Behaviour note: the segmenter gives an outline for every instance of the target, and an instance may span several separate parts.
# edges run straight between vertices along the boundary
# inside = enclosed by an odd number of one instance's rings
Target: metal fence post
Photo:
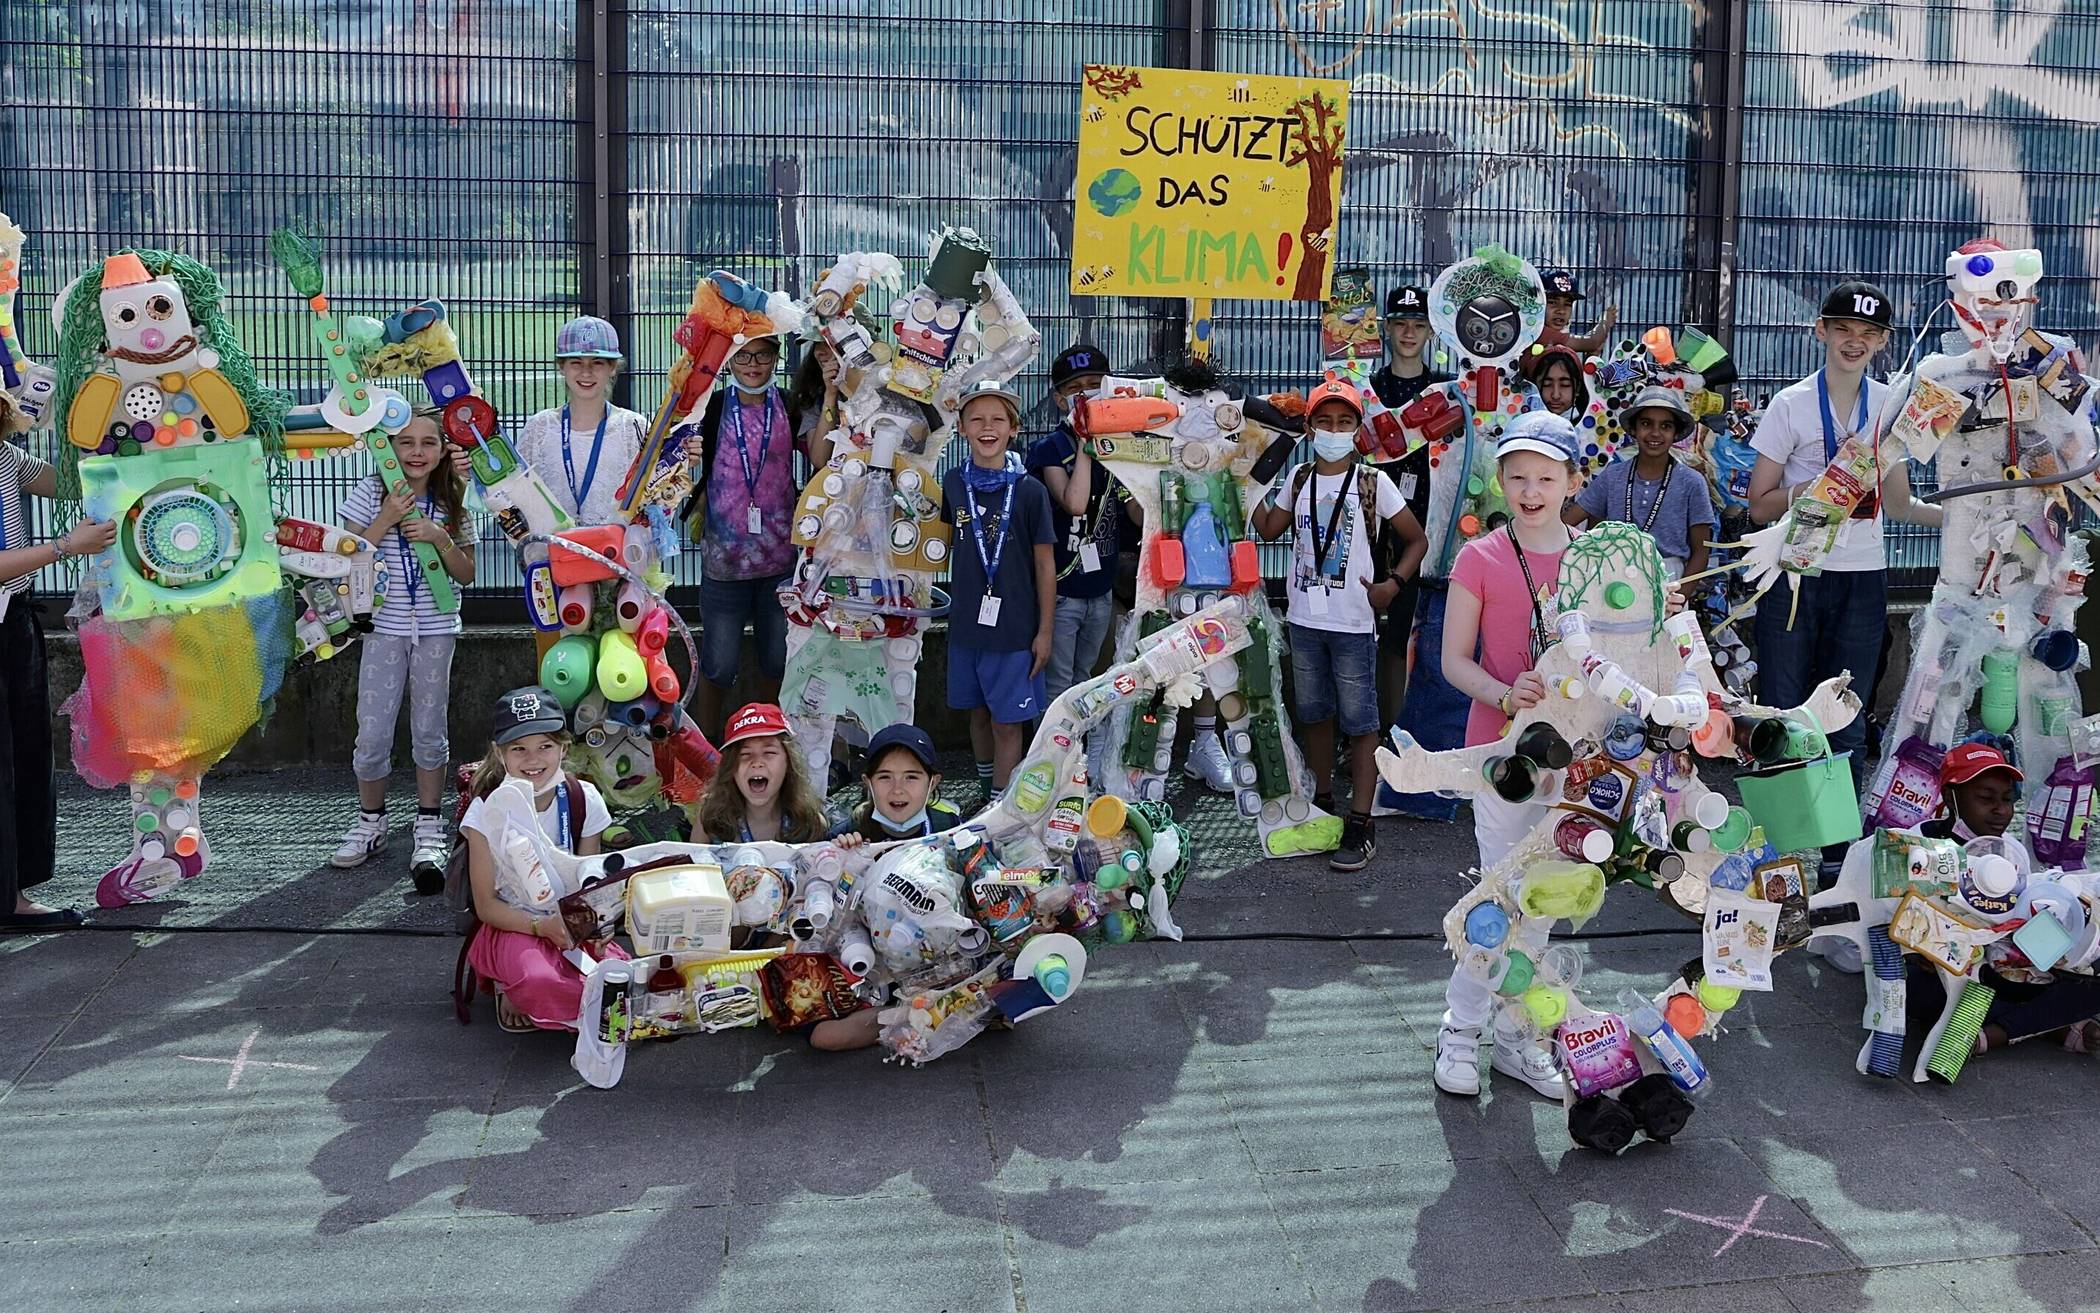
[[[579,0],[578,74],[587,84],[578,88],[579,218],[587,267],[579,270],[580,289],[588,311],[609,321],[632,353],[631,239],[625,212],[626,14],[610,0]],[[613,399],[623,406],[632,406],[632,373],[624,369],[617,378]]]

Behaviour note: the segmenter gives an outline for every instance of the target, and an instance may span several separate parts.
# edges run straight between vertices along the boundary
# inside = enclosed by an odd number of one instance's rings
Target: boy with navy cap
[[[1824,300],[1813,330],[1823,349],[1823,367],[1773,396],[1750,443],[1757,455],[1748,494],[1751,519],[1762,525],[1783,517],[1799,491],[1821,473],[1848,437],[1870,440],[1878,427],[1889,389],[1866,373],[1874,355],[1887,344],[1892,326],[1892,304],[1879,287],[1857,280],[1840,283]],[[1797,706],[1820,681],[1849,671],[1855,692],[1870,700],[1886,629],[1886,563],[1882,509],[1878,496],[1869,495],[1841,530],[1819,573],[1797,577],[1795,589],[1774,589],[1759,600],[1755,621],[1761,701],[1772,706]],[[1865,716],[1829,736],[1833,752],[1851,752],[1855,786],[1863,784]]]
[[[1541,274],[1547,308],[1546,325],[1539,338],[1540,346],[1566,345],[1584,355],[1594,354],[1601,349],[1616,324],[1617,305],[1607,305],[1603,318],[1589,333],[1577,336],[1571,332],[1575,303],[1587,299],[1580,289],[1572,272],[1565,268],[1549,268]]]
[[[1385,362],[1369,376],[1372,389],[1387,410],[1401,410],[1433,385],[1451,381],[1454,375],[1432,368],[1428,350],[1433,337],[1429,321],[1427,292],[1418,285],[1398,285],[1389,290],[1384,303],[1387,352]],[[1416,581],[1408,579],[1381,618],[1378,652],[1378,679],[1382,720],[1390,724],[1397,715],[1406,681],[1406,653],[1412,632],[1418,587]],[[1414,448],[1398,460],[1379,462],[1376,467],[1394,484],[1418,525],[1429,523],[1430,475],[1428,446]]]
[[[1090,344],[1075,344],[1057,355],[1050,368],[1052,395],[1061,415],[1056,428],[1029,447],[1024,466],[1049,492],[1056,584],[1051,653],[1045,672],[1045,703],[1053,701],[1073,684],[1092,674],[1111,627],[1114,606],[1113,589],[1124,520],[1135,516],[1135,506],[1122,486],[1095,463],[1090,445],[1077,442],[1068,418],[1074,400],[1098,390],[1112,367],[1104,352]]]

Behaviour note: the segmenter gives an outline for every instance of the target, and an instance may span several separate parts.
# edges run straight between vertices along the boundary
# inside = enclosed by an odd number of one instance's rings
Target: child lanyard
[[[1091,515],[1071,516],[1066,545],[1072,558],[1056,577],[1060,582],[1080,569],[1085,560],[1084,547],[1096,543],[1102,522],[1111,507],[1119,502],[1120,486],[1113,484],[1105,489],[1098,482],[1089,484],[1093,508]],[[1097,547],[1092,570],[1099,570],[1100,564]],[[1097,466],[1091,477],[1098,480],[1104,474]],[[1066,470],[1067,478],[1071,477],[1071,470]]]
[[[1819,370],[1817,374],[1817,387],[1826,463],[1835,460],[1839,443],[1827,382],[1827,370]],[[1868,410],[1869,380],[1862,374],[1859,387],[1857,416],[1847,438],[1856,437],[1865,430],[1868,422]],[[1872,520],[1878,512],[1878,498],[1871,490],[1849,518]]]
[[[1817,374],[1817,387],[1825,452],[1826,464],[1835,459],[1839,445],[1827,382],[1827,370],[1819,370]],[[1854,424],[1846,436],[1854,437],[1865,430],[1868,420],[1868,403],[1869,381],[1862,375],[1859,388],[1858,411]]]
[[[1532,611],[1533,620],[1531,638],[1531,667],[1535,667],[1541,655],[1555,640],[1547,628],[1539,599],[1539,590],[1528,566],[1528,560],[1514,532],[1514,525],[1505,528],[1527,587],[1527,595]]]
[[[1352,489],[1360,462],[1353,462],[1345,472],[1331,512],[1324,542],[1318,530],[1316,514],[1318,469],[1314,468],[1312,478],[1308,480],[1308,519],[1312,530],[1315,579],[1323,589],[1327,587],[1324,565],[1328,554],[1332,549],[1341,529],[1341,522],[1346,503]]]
[[[1626,522],[1638,524],[1644,533],[1651,533],[1667,493],[1676,463],[1675,459],[1666,455],[1666,469],[1645,522],[1636,520],[1634,510],[1634,486],[1637,476],[1636,463],[1629,462],[1625,498],[1624,518]]]
[[[764,417],[760,451],[755,472],[750,457],[743,419],[744,404],[738,391],[733,388],[729,402],[740,465],[747,493],[747,514],[746,531],[754,537],[763,533],[763,520],[758,501],[758,487],[769,457],[774,425],[774,396],[769,388],[762,406]]]
[[[570,409],[565,404],[561,413],[561,433],[562,455],[567,482],[575,502],[579,521],[584,515],[584,503],[594,483],[610,413],[609,403],[597,426],[592,449],[587,461],[583,483],[579,491],[571,447],[572,438]]]
[[[407,616],[411,624],[411,647],[421,637],[418,619],[418,594],[425,582],[419,562],[414,558],[411,544],[398,523],[392,530],[402,573],[406,581]],[[418,504],[423,518],[435,524],[433,495],[427,492]]]
[[[565,773],[557,776],[555,784],[555,807],[557,814],[557,842],[560,849],[568,853],[574,853],[568,782]]]
[[[972,508],[972,536],[984,571],[986,596],[980,608],[978,623],[996,626],[998,611],[998,573],[1008,541],[1011,514],[1018,479],[1009,474],[1005,481],[1005,491],[994,548],[987,552],[983,529],[984,509],[977,499],[975,489],[967,489]]]

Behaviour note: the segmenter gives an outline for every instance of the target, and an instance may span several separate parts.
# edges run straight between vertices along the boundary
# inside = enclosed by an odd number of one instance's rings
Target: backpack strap
[[[572,775],[565,775],[564,780],[569,812],[575,820],[575,840],[579,842],[583,838],[582,829],[586,815],[586,802],[582,783]]]

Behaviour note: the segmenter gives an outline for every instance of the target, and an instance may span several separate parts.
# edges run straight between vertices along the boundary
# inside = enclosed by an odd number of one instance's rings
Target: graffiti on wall
[[[1490,236],[1543,261],[1597,270],[1607,293],[1616,290],[1621,271],[1652,270],[1664,275],[1652,293],[1673,296],[1692,202],[1687,164],[1699,154],[1699,122],[1690,73],[1694,7],[1689,4],[1604,5],[1508,4],[1484,0],[1228,0],[1218,20],[1221,64],[1350,79],[1359,110],[1349,155],[1348,209],[1371,213],[1344,234],[1352,258],[1427,271],[1442,266]]]

